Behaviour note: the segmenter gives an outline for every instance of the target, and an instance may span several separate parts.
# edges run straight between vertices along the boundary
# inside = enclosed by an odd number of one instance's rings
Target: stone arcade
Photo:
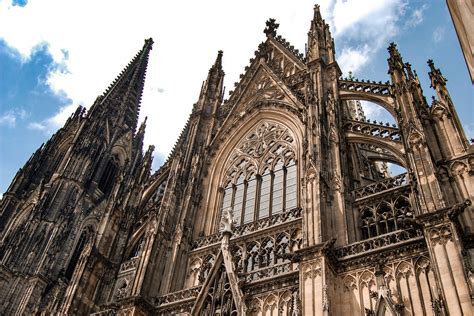
[[[468,144],[441,72],[429,61],[431,85],[438,96],[428,105],[416,74],[404,61],[394,43],[389,46],[388,68],[390,80],[384,83],[341,77],[329,28],[316,5],[308,34],[307,51],[302,55],[277,33],[278,24],[272,18],[266,22],[265,37],[228,100],[223,100],[222,52],[218,53],[187,122],[168,160],[151,175],[152,147],[142,153],[145,124],[136,126],[147,64],[153,41],[149,40],[103,95],[99,96],[88,111],[80,106],[57,133],[36,151],[16,175],[0,203],[0,314],[152,315],[472,315],[472,300],[474,296],[473,251],[474,146]],[[377,103],[394,116],[395,125],[366,120],[359,99]],[[386,168],[389,162],[405,167],[406,173],[391,177]]]

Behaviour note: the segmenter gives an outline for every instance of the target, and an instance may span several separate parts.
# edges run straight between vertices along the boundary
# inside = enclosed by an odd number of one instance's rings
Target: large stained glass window
[[[293,146],[293,138],[287,129],[275,123],[264,122],[244,139],[234,152],[232,159],[233,163],[228,170],[223,191],[221,210],[231,208],[236,226],[247,224],[294,208],[298,206],[297,181],[297,166]]]

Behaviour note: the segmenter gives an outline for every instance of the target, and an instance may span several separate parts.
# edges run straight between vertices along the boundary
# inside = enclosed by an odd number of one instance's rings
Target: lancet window
[[[221,210],[232,208],[235,225],[239,226],[289,210],[296,207],[298,203],[297,188],[297,169],[293,137],[287,128],[273,122],[263,122],[257,128],[247,135],[234,151],[231,156],[232,165],[228,168],[223,188]]]
[[[107,163],[100,179],[98,183],[98,187],[102,192],[106,194],[110,193],[114,183],[114,180],[118,170],[118,160],[116,157],[112,157]]]
[[[79,261],[81,255],[87,243],[91,241],[93,234],[92,228],[91,227],[87,227],[87,228],[83,230],[76,244],[76,246],[69,261],[69,263],[67,267],[65,272],[65,276],[67,279],[71,278],[76,267]]]

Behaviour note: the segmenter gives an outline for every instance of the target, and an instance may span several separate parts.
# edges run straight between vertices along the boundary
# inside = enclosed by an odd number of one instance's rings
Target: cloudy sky
[[[286,1],[282,0],[242,0],[238,1],[206,0],[194,1],[110,0],[0,0],[0,192],[4,192],[18,169],[22,167],[31,154],[59,128],[78,105],[89,107],[141,47],[145,38],[153,37],[155,44],[151,53],[140,118],[148,117],[146,144],[156,145],[154,169],[161,164],[172,147],[197,98],[203,81],[219,50],[224,50],[223,61],[227,90],[231,90],[260,42],[266,40],[263,31],[266,19],[273,17],[281,24],[277,32],[303,53],[315,0]],[[430,99],[432,91],[429,86],[427,59],[432,58],[448,80],[448,86],[469,137],[474,137],[473,90],[449,14],[444,0],[376,0],[318,0],[323,16],[330,25],[336,44],[338,62],[345,73],[352,71],[357,78],[388,81],[386,48],[391,41],[396,42],[406,62],[410,62],[419,74],[426,96]],[[384,110],[372,104],[365,104],[367,116],[379,120],[388,118]]]

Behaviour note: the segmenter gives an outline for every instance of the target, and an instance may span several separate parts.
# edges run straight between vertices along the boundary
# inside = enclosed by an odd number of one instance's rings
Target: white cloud
[[[9,111],[0,116],[0,125],[5,125],[10,127],[14,127],[16,124],[16,117],[13,112]]]
[[[340,47],[341,55],[337,58],[342,70],[346,75],[348,71],[356,72],[364,67],[379,50],[388,46],[388,43],[400,32],[400,19],[404,15],[407,4],[407,0],[388,0],[382,1],[360,0],[336,0],[333,9],[331,16],[331,23],[333,26],[336,43],[342,43],[342,47]]]
[[[423,4],[422,6],[413,10],[405,25],[408,27],[415,27],[423,22],[424,18],[423,13],[424,15],[424,11],[428,8],[428,5],[427,4]]]
[[[47,130],[47,126],[41,123],[36,122],[32,122],[28,124],[28,129],[34,130],[45,131]]]
[[[341,54],[338,59],[338,63],[343,73],[347,73],[350,71],[355,73],[363,67],[369,60],[369,46],[365,45],[361,48],[353,48],[351,47],[343,48]]]
[[[29,127],[49,131],[59,128],[79,104],[89,107],[141,47],[145,38],[154,37],[155,43],[150,58],[140,117],[148,116],[145,144],[155,144],[158,152],[163,156],[167,156],[180,132],[200,91],[201,84],[214,60],[218,50],[224,50],[224,67],[227,90],[232,90],[233,85],[248,63],[259,43],[265,39],[263,32],[267,18],[274,17],[280,24],[279,33],[303,52],[313,11],[314,0],[307,0],[290,3],[284,0],[262,1],[244,0],[237,2],[199,1],[157,1],[137,0],[133,1],[93,0],[70,1],[54,0],[30,0],[25,7],[12,6],[11,1],[0,0],[0,38],[21,54],[23,60],[27,60],[35,49],[44,44],[58,66],[51,68],[46,83],[59,95],[71,99],[73,103],[61,109],[52,117],[42,122],[35,122]],[[398,30],[397,24],[405,4],[405,0],[372,1],[368,0],[319,0],[323,17],[330,23],[334,35],[342,53],[339,59],[345,69],[359,70],[366,65],[375,52],[386,45],[388,41]]]
[[[433,41],[436,43],[438,43],[442,41],[445,35],[446,31],[446,29],[445,28],[440,26],[435,29],[432,35]]]
[[[386,110],[381,106],[375,103],[374,103],[367,101],[361,101],[361,105],[363,109],[365,117],[373,122],[374,120],[378,123],[382,122],[383,124],[387,123],[394,124],[395,120],[393,116]]]
[[[26,118],[27,114],[27,112],[23,109],[19,109],[15,110],[9,110],[0,115],[0,125],[2,125],[10,127],[15,127],[17,123],[18,120],[22,120]]]

